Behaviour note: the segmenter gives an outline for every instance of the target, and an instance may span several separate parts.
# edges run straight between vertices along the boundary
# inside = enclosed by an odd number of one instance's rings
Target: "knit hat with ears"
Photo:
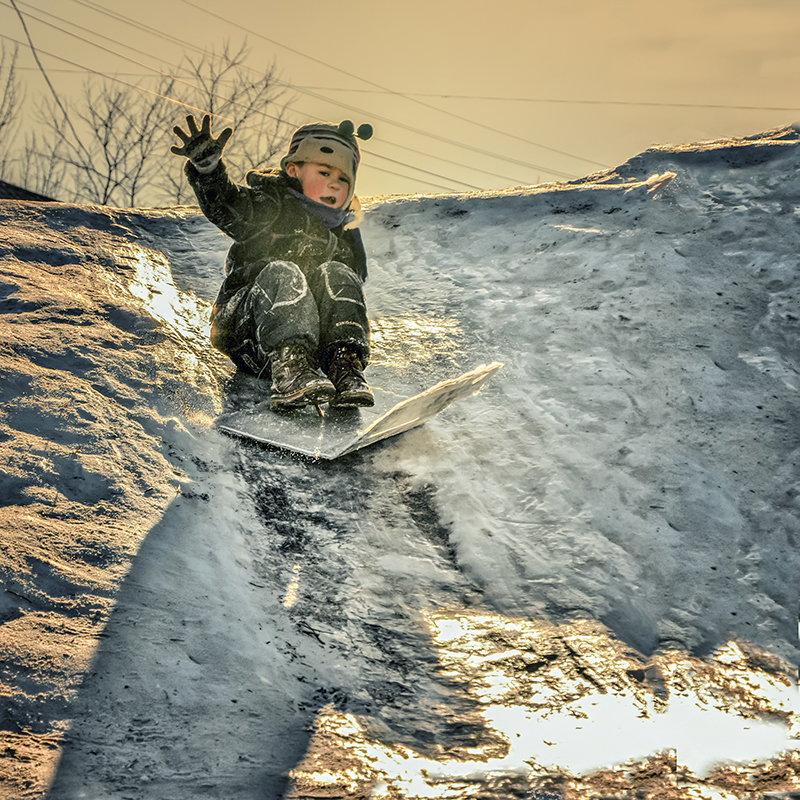
[[[366,140],[372,137],[373,130],[370,124],[361,124],[356,131],[351,120],[345,120],[337,126],[321,122],[304,125],[297,129],[291,139],[288,152],[281,160],[280,165],[284,172],[289,162],[311,162],[325,164],[339,169],[350,181],[350,191],[344,206],[346,208],[353,196],[357,169],[360,162],[360,152],[356,139]]]

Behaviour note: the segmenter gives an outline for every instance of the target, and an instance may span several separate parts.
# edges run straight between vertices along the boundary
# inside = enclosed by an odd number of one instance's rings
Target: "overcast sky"
[[[377,134],[366,146],[357,190],[361,195],[505,187],[584,175],[621,162],[651,145],[751,134],[800,120],[800,2],[796,0],[603,0],[573,0],[563,3],[528,0],[416,0],[333,3],[305,0],[284,3],[242,0],[141,0],[126,4],[104,0],[17,0],[37,47],[103,73],[148,73],[146,67],[168,71],[183,57],[182,47],[111,15],[120,15],[201,48],[219,48],[226,39],[238,44],[247,34],[253,68],[274,62],[283,80],[295,87],[291,118],[296,125],[315,119],[371,121]],[[61,71],[69,66],[41,53],[42,61],[60,92],[75,93],[85,75]],[[27,49],[20,58],[29,101],[46,88]],[[0,33],[25,41],[21,25],[8,0],[0,0]],[[136,64],[67,35],[69,30],[143,64]],[[134,52],[99,37],[103,34],[146,53]],[[47,27],[37,16],[65,30]]]

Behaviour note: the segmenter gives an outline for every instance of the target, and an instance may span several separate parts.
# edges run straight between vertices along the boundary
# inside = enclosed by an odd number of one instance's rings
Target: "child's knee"
[[[299,266],[293,262],[285,260],[275,260],[264,264],[262,268],[255,278],[255,282],[260,283],[262,286],[274,283],[276,281],[294,283],[298,281],[305,283],[305,277]]]
[[[330,300],[363,304],[363,282],[351,267],[341,262],[331,261],[320,265],[320,275],[322,279],[322,292]]]
[[[320,266],[320,270],[329,277],[344,282],[362,284],[361,280],[353,269],[345,263],[336,261],[329,261],[324,263]]]

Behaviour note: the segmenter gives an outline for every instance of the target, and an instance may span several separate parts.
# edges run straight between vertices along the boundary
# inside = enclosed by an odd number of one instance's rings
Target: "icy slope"
[[[505,613],[577,612],[605,622],[621,637],[645,651],[667,642],[703,653],[733,633],[790,656],[796,652],[795,539],[797,531],[798,363],[798,152],[793,131],[787,141],[719,143],[704,147],[648,152],[597,181],[514,197],[424,200],[374,209],[365,230],[392,297],[377,293],[371,308],[379,318],[413,306],[420,315],[457,321],[461,363],[495,358],[507,364],[502,380],[471,405],[453,410],[461,427],[451,450],[402,450],[402,467],[436,485],[441,517],[452,526],[460,563]]]
[[[393,364],[421,387],[482,362],[506,362],[491,384],[421,429],[332,465],[316,464],[226,439],[212,429],[231,370],[207,345],[207,314],[228,242],[191,209],[144,211],[0,203],[2,519],[2,783],[9,797],[38,797],[50,781],[50,798],[265,798],[281,796],[508,797],[624,796],[633,788],[657,797],[735,797],[747,790],[795,787],[800,773],[791,675],[797,659],[798,487],[798,134],[790,129],[751,139],[648,151],[612,172],[578,182],[486,195],[372,201],[362,228],[371,259],[368,289],[376,362]]]

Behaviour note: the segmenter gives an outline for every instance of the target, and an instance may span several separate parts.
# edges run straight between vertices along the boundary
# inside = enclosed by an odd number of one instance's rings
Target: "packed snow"
[[[361,227],[371,263],[367,294],[373,328],[373,361],[420,389],[492,360],[505,366],[478,394],[455,404],[422,427],[329,464],[226,437],[213,427],[228,398],[233,370],[208,344],[208,317],[229,241],[192,208],[128,210],[43,203],[0,202],[2,521],[0,795],[21,800],[250,798],[741,798],[800,788],[796,682],[800,521],[800,363],[800,131],[788,128],[748,138],[650,149],[614,170],[573,182],[465,195],[372,198]]]

